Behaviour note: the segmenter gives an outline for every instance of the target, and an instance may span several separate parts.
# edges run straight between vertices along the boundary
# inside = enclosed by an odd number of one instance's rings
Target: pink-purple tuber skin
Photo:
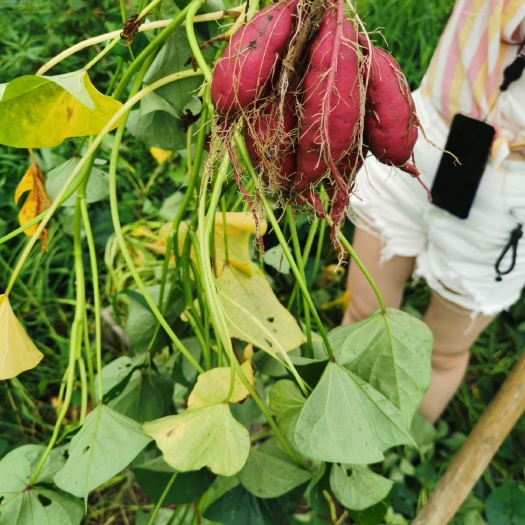
[[[215,66],[211,86],[211,99],[218,113],[225,117],[238,112],[267,94],[272,79],[284,54],[296,22],[296,11],[298,0],[290,2],[280,2],[267,6],[254,15],[250,21],[234,34],[223,54]]]
[[[419,176],[419,171],[410,161],[413,155],[413,149],[418,137],[418,121],[413,100],[406,80],[398,64],[392,56],[382,49],[372,46],[367,50],[370,58],[370,67],[367,78],[368,81],[366,111],[364,122],[364,133],[365,141],[370,150],[379,161],[387,165],[395,166],[415,177]]]

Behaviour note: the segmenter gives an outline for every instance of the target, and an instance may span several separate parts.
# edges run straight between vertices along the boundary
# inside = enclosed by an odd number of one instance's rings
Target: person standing
[[[414,160],[421,173],[421,180],[431,189],[440,164],[454,118],[458,114],[473,126],[464,135],[466,143],[477,144],[476,129],[492,129],[494,134],[490,147],[480,145],[474,156],[479,161],[488,155],[472,204],[465,204],[466,218],[430,202],[424,188],[405,173],[382,164],[370,156],[358,175],[356,187],[350,198],[350,216],[356,225],[353,246],[378,286],[388,307],[400,308],[406,283],[411,277],[425,279],[431,290],[430,302],[423,318],[434,335],[431,383],[420,408],[420,413],[433,423],[437,420],[460,385],[468,364],[470,347],[480,334],[499,313],[517,301],[525,284],[525,247],[520,244],[521,226],[525,221],[525,75],[519,75],[525,64],[525,3],[520,0],[457,0],[421,85],[413,94],[418,116],[423,130],[414,149]],[[351,299],[343,319],[343,324],[354,323],[370,315],[379,305],[374,292],[356,265],[350,262],[348,283]],[[458,186],[449,188],[449,197],[461,200],[463,195]],[[463,131],[454,133],[461,138]]]

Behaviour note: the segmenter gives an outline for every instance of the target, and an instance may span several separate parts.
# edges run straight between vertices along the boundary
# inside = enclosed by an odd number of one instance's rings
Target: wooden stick
[[[425,505],[413,521],[411,525],[445,525],[449,523],[480,477],[501,445],[525,410],[525,352],[523,352],[519,360],[475,426],[458,453],[439,482]]]

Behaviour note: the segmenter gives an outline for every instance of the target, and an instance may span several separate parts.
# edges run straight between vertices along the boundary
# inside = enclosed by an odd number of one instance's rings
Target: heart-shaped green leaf
[[[293,381],[287,380],[280,380],[273,385],[270,391],[269,406],[276,419],[279,426],[287,436],[291,432],[292,432],[300,412],[306,401],[297,385]]]
[[[186,139],[186,133],[183,128],[181,119],[171,104],[155,93],[149,93],[141,102],[140,109],[132,111],[129,116],[126,126],[129,132],[134,136],[149,146],[152,146],[167,150],[178,150],[184,147]]]
[[[330,485],[335,495],[342,505],[353,510],[362,510],[372,506],[386,498],[389,494],[393,486],[393,482],[390,480],[373,472],[369,469],[361,466],[354,466],[350,468],[340,465],[333,465],[330,474]],[[350,473],[346,472],[350,469]]]
[[[329,339],[338,363],[344,366],[370,384],[387,398],[401,411],[407,422],[412,421],[415,413],[430,382],[430,356],[433,344],[432,334],[426,324],[407,313],[394,309],[387,309],[386,315],[378,311],[361,322],[351,325],[338,327],[330,332]]]
[[[55,475],[54,480],[58,487],[65,491],[80,497],[86,498],[89,492],[96,488],[128,466],[131,462],[151,439],[141,429],[139,424],[105,405],[99,405],[89,414],[80,430],[72,439],[69,451],[69,457],[64,467]]]
[[[158,367],[154,369],[146,366],[143,355],[133,359],[122,355],[102,368],[103,389],[104,399],[109,407],[126,416],[140,423],[160,417],[164,414],[174,386],[160,373]]]
[[[251,450],[246,464],[238,475],[243,486],[251,493],[260,498],[274,498],[279,497],[311,479],[312,473],[299,467],[290,460],[282,450],[278,447],[275,438],[264,442],[260,447]]]
[[[520,487],[508,482],[491,492],[485,503],[485,512],[490,524],[507,525],[525,525],[525,491]]]
[[[57,449],[52,451],[38,477],[36,483],[29,485],[30,480],[45,450],[45,446],[37,445],[25,445],[15,449],[6,455],[0,462],[0,523],[12,525],[78,525],[81,521],[84,512],[81,502],[73,497],[55,492],[42,485],[51,483],[53,475],[64,465],[65,459],[63,455],[63,450]]]
[[[79,157],[75,157],[66,161],[52,170],[47,174],[46,185],[46,190],[50,198],[54,201],[56,197],[69,177],[80,161]],[[108,175],[94,166],[91,171],[87,185],[85,197],[87,203],[97,202],[107,197],[109,193],[109,184]],[[64,206],[74,206],[76,202],[76,191],[61,205]]]
[[[313,392],[307,400],[298,417],[294,432],[294,439],[299,452],[312,458],[328,462],[352,464],[366,464],[378,462],[384,459],[383,451],[395,445],[406,443],[412,444],[408,426],[399,410],[379,392],[361,379],[335,362],[330,362]]]

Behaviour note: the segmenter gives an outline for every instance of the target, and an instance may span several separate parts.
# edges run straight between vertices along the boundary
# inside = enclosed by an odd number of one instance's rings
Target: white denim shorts
[[[507,308],[518,300],[525,282],[525,235],[518,244],[515,268],[498,282],[496,276],[495,264],[509,240],[512,230],[520,223],[525,223],[525,161],[507,161],[497,170],[489,163],[483,176],[468,218],[460,219],[430,203],[426,191],[418,181],[402,171],[386,166],[370,156],[358,175],[356,191],[350,198],[350,219],[360,227],[378,236],[383,242],[381,257],[384,262],[395,255],[417,257],[414,278],[424,278],[431,289],[449,301],[473,312],[491,315]],[[444,147],[449,130],[434,108],[416,92],[414,97],[419,117],[428,139],[440,148]],[[420,136],[414,151],[416,164],[421,172],[421,179],[430,190],[442,152]],[[510,249],[499,266],[503,272],[511,265],[512,254]]]

